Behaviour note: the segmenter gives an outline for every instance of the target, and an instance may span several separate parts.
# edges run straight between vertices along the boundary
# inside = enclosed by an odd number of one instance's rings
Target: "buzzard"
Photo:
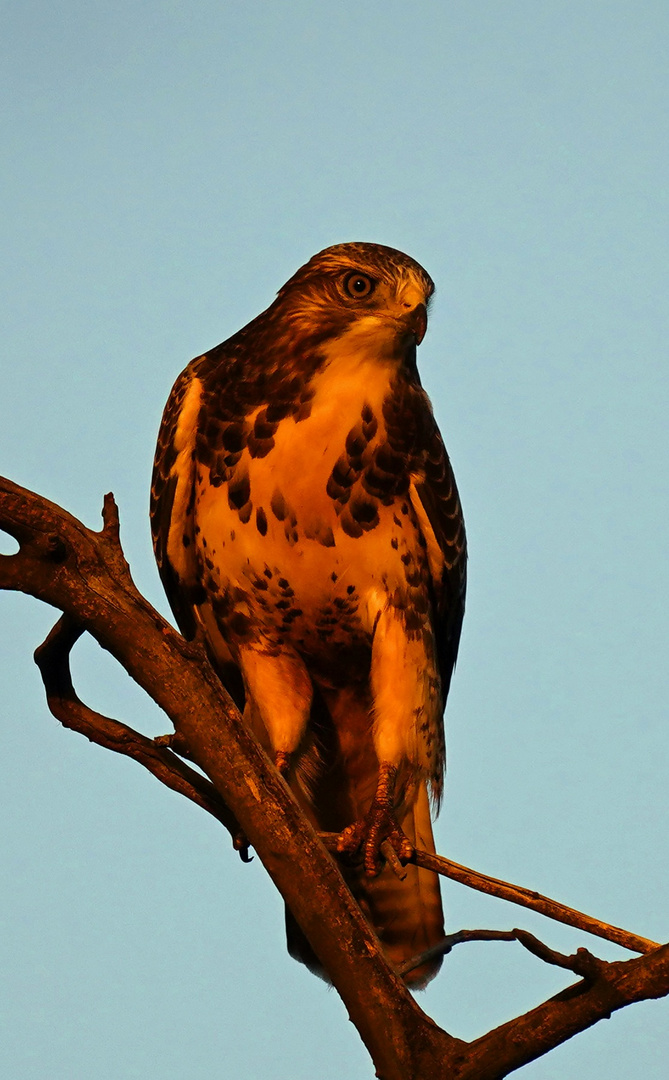
[[[433,283],[423,268],[398,250],[368,242],[333,245],[313,257],[283,286],[269,308],[225,342],[193,360],[176,381],[164,411],[153,473],[151,512],[153,543],[162,580],[179,626],[186,637],[202,634],[221,678],[317,829],[337,832],[345,876],[392,962],[399,965],[444,937],[438,876],[409,864],[403,881],[383,859],[381,848],[389,840],[402,861],[417,847],[434,851],[429,799],[438,807],[444,772],[443,711],[457,654],[464,609],[466,558],[464,523],[452,469],[417,370],[416,349],[424,337]],[[288,913],[288,944],[291,954],[322,975],[316,958]],[[432,959],[406,976],[413,986],[425,985],[441,963]]]

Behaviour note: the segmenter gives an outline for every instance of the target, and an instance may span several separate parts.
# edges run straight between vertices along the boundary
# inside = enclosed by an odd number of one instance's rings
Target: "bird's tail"
[[[342,872],[354,896],[379,938],[386,956],[394,967],[398,967],[441,942],[444,936],[444,923],[438,874],[409,864],[405,867],[406,877],[402,880],[386,863],[375,878],[366,877],[362,866],[341,866]],[[369,735],[369,710],[361,708],[349,698],[346,702],[328,702],[329,710],[335,716],[345,704],[348,726],[355,725],[355,715],[360,716],[360,726],[368,730],[353,731],[350,740],[342,736],[340,724],[335,752],[331,757],[326,748],[325,757],[330,759],[315,786],[307,793],[302,785],[292,783],[296,796],[317,829],[338,832],[363,815],[369,807],[376,789],[378,766]],[[399,824],[414,847],[431,853],[435,851],[426,781],[422,780],[409,786],[398,816]],[[291,913],[286,910],[287,943],[290,954],[323,978],[328,978]],[[405,981],[414,988],[423,988],[437,973],[442,963],[439,957],[421,964],[406,974]]]

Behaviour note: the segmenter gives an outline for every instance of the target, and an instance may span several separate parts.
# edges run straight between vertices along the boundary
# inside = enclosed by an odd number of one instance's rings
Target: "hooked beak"
[[[416,345],[420,345],[425,335],[427,327],[427,312],[426,305],[421,302],[416,305],[409,314],[406,319],[406,328],[413,333],[416,341]]]

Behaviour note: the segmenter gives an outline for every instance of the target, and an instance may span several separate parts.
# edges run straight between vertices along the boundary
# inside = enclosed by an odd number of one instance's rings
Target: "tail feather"
[[[435,873],[409,864],[406,868],[406,878],[401,881],[387,864],[376,878],[368,878],[361,867],[342,866],[342,872],[355,898],[374,929],[391,964],[397,967],[439,943],[445,937],[439,878]],[[337,736],[337,752],[325,762],[319,782],[307,793],[299,780],[293,785],[296,796],[315,827],[327,831],[340,831],[367,812],[375,792],[378,768],[369,733],[369,711],[362,702],[354,703],[348,695],[346,701],[328,700],[328,707]],[[409,785],[405,802],[399,813],[399,823],[413,846],[431,853],[435,851],[426,781]],[[285,913],[288,953],[323,978],[327,976],[288,908]],[[408,972],[404,980],[414,988],[423,988],[440,970],[441,957]]]

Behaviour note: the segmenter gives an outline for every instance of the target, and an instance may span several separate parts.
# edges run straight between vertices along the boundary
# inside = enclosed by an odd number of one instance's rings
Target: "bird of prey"
[[[443,711],[457,654],[464,609],[466,546],[463,516],[451,466],[416,367],[416,348],[424,337],[433,283],[421,265],[399,251],[369,242],[333,245],[310,259],[282,288],[269,308],[223,343],[191,361],[175,383],[163,415],[153,474],[151,514],[154,546],[161,577],[180,629],[189,638],[200,632],[223,681],[317,830],[338,832],[345,877],[392,963],[399,965],[441,941],[444,931],[438,876],[410,864],[402,881],[382,856],[387,840],[403,861],[418,847],[434,852],[429,799],[439,807],[444,767]],[[291,954],[321,974],[316,957],[288,913],[288,944]],[[413,987],[426,984],[441,963],[431,959],[405,977]]]

